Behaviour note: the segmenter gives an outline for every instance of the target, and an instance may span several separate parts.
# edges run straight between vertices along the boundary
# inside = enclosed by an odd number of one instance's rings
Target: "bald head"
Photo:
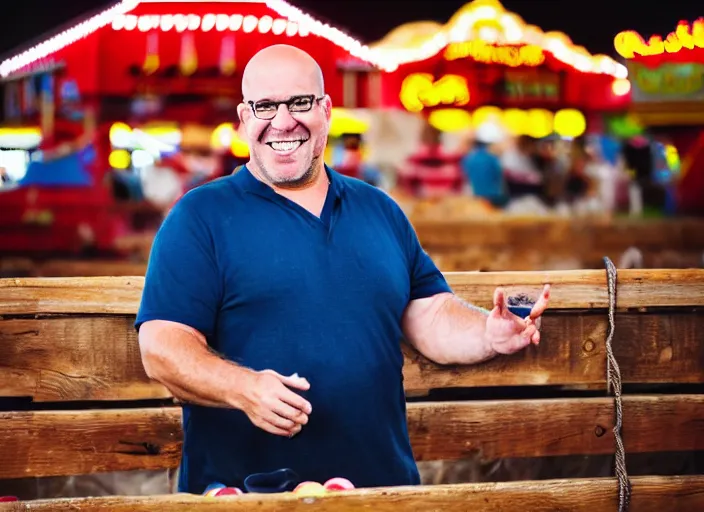
[[[295,47],[287,45],[274,45],[260,51],[248,62],[243,73],[242,86],[243,102],[236,107],[239,118],[244,126],[251,157],[247,167],[260,179],[278,188],[297,189],[324,182],[324,153],[327,142],[332,111],[332,101],[324,91],[323,75],[319,65],[309,54]]]
[[[272,86],[277,85],[282,88],[304,88],[308,94],[322,95],[324,91],[324,83],[322,71],[316,61],[305,51],[290,45],[279,44],[264,48],[254,55],[247,64],[243,73],[242,86],[243,97],[247,100],[255,100],[260,99],[262,90],[269,90]]]

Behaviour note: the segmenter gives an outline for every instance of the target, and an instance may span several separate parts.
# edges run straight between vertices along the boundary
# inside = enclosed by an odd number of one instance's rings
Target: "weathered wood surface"
[[[34,276],[39,277],[88,277],[111,276],[144,276],[147,266],[146,262],[135,261],[105,260],[49,260],[36,266]]]
[[[36,319],[22,318],[0,320],[0,390],[0,396],[31,397],[36,401],[120,400],[162,398],[169,397],[170,393],[161,385],[149,379],[144,372],[136,332],[133,326],[134,316],[108,316],[62,317]]]
[[[270,512],[283,510],[290,511],[342,512],[364,510],[378,512],[415,510],[432,512],[499,512],[510,511],[535,512],[589,512],[618,510],[618,484],[615,478],[592,479],[528,481],[366,489],[336,493],[316,498],[299,497],[291,493],[208,498],[183,494],[148,497],[116,497],[45,500],[0,504],[0,512],[64,512],[181,512],[199,510],[230,512],[242,511]],[[665,477],[633,477],[630,512],[692,512],[704,509],[704,476]]]
[[[55,313],[117,313],[136,314],[144,282],[144,276],[127,277],[26,278],[0,279],[0,315]],[[522,272],[449,272],[445,274],[452,289],[465,300],[486,307],[490,306],[496,286],[504,286],[508,294],[520,292],[538,295],[546,282],[552,284],[551,309],[567,309],[608,308],[607,274],[601,270],[572,270],[568,271]],[[617,307],[624,308],[681,306],[704,306],[704,269],[679,269],[643,270],[627,269],[618,272]]]
[[[418,402],[408,404],[409,433],[416,461],[465,459],[478,452],[484,460],[493,460],[501,458],[609,454],[614,452],[614,400],[606,398],[593,398],[448,402]],[[98,472],[146,469],[176,468],[179,464],[182,436],[180,407],[127,409],[18,412],[0,413],[0,450],[4,461],[0,468],[0,479],[34,477],[80,475]],[[650,396],[628,396],[624,398],[625,449],[627,453],[704,450],[704,395],[654,395]]]
[[[504,248],[509,247],[515,250],[535,248],[536,244],[558,252],[569,253],[589,249],[594,252],[622,251],[634,245],[642,250],[661,250],[665,248],[684,252],[704,250],[704,220],[700,219],[586,219],[543,217],[516,217],[486,216],[480,220],[443,218],[434,219],[413,216],[411,220],[421,242],[426,249],[455,249],[472,246]]]
[[[63,316],[40,318],[7,318],[0,321],[0,396],[29,397],[36,401],[115,400],[162,398],[171,396],[164,387],[149,379],[143,370],[133,315],[111,315],[107,316]],[[462,367],[436,365],[407,345],[403,344],[405,388],[410,393],[450,387],[587,384],[605,387],[606,363],[605,343],[608,326],[607,315],[587,311],[550,312],[543,317],[541,343],[509,356],[499,357],[481,364]],[[704,330],[704,314],[667,311],[659,314],[627,312],[617,313],[613,345],[624,383],[704,383],[704,345],[701,341]]]
[[[35,477],[83,475],[100,472],[140,470],[154,470],[177,467],[181,457],[182,430],[181,425],[181,409],[177,407],[102,410],[0,412],[0,451],[3,461],[0,465],[0,479]]]

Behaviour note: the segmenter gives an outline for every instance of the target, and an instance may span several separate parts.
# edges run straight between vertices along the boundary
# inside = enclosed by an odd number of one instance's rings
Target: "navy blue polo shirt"
[[[325,167],[331,183],[320,219],[259,181],[244,166],[239,172],[193,189],[177,202],[155,236],[136,326],[153,318],[181,322],[203,332],[212,348],[224,357],[255,370],[272,369],[286,376],[296,373],[310,382],[310,389],[303,394],[313,407],[308,423],[294,439],[272,435],[254,426],[242,411],[187,404],[183,406],[184,443],[179,485],[180,492],[200,493],[214,481],[241,488],[248,474],[291,468],[305,480],[322,482],[334,476],[347,477],[358,487],[418,484],[420,479],[408,438],[402,371],[401,317],[410,300],[450,291],[443,276],[422,249],[410,223],[396,203],[382,191]]]

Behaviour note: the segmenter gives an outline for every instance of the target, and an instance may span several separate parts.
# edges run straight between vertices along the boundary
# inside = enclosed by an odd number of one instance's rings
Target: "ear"
[[[330,97],[327,93],[322,101],[321,100],[326,116],[328,123],[331,119],[332,109],[332,102]]]
[[[239,119],[241,123],[246,123],[248,121],[249,115],[251,112],[246,104],[242,103],[240,103],[237,107],[237,114]]]

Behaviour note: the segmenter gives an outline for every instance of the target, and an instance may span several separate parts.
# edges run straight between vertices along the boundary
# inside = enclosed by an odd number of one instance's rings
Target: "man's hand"
[[[550,294],[550,285],[546,284],[540,297],[534,305],[528,317],[524,319],[517,316],[510,312],[507,307],[504,289],[496,288],[494,295],[494,306],[486,321],[485,336],[491,347],[496,352],[502,354],[511,354],[524,348],[531,343],[538,344],[540,340],[540,331],[539,331],[541,316],[547,307]]]
[[[306,391],[311,387],[306,379],[299,377],[295,374],[289,377],[283,376],[272,370],[264,370],[252,373],[242,392],[243,403],[241,408],[247,415],[254,425],[272,434],[291,437],[299,432],[308,421],[308,416],[312,410],[311,404],[288,387]]]

